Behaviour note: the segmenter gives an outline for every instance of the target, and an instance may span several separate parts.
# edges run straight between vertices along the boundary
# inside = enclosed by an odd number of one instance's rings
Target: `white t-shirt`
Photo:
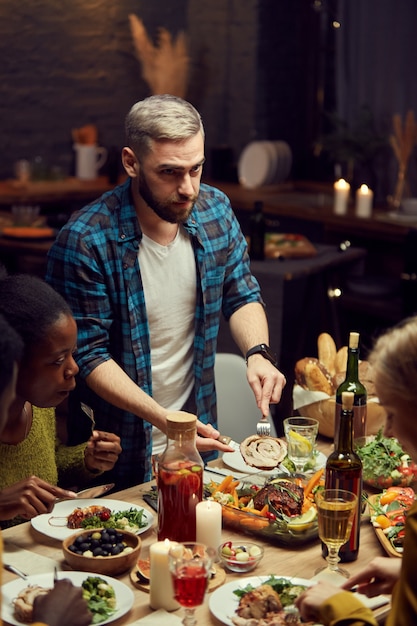
[[[196,288],[196,269],[194,255],[190,239],[184,228],[180,226],[174,240],[166,246],[161,245],[144,235],[138,251],[150,336],[152,380],[152,396],[160,405],[169,410],[180,410],[191,393],[194,383],[193,360],[193,352],[195,329]],[[153,426],[153,454],[158,454],[164,450],[166,443],[166,435]]]

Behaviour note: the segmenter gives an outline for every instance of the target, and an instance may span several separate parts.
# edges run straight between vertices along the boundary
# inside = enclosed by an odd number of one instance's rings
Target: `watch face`
[[[276,356],[267,344],[260,344],[249,350],[247,354],[247,358],[254,354],[261,354],[265,358],[269,360],[277,368],[277,360]]]
[[[276,362],[276,357],[275,355],[269,347],[265,347],[263,351],[263,353],[274,365]]]

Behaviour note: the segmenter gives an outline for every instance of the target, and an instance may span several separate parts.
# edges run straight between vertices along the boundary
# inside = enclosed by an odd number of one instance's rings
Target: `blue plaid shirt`
[[[61,231],[49,252],[46,280],[65,297],[78,324],[77,361],[80,371],[76,394],[95,409],[97,428],[117,433],[121,437],[122,453],[111,475],[119,487],[137,484],[151,478],[151,424],[104,401],[91,391],[83,381],[101,363],[113,358],[144,392],[152,396],[150,341],[144,294],[138,259],[138,251],[142,236],[132,201],[130,180],[103,195],[96,201],[73,214]],[[191,238],[197,269],[197,292],[194,347],[195,405],[199,420],[216,424],[217,417],[214,384],[214,362],[221,313],[228,319],[240,307],[251,302],[261,302],[259,286],[255,278],[251,275],[246,243],[227,197],[217,189],[202,184],[198,199],[190,216],[184,225]],[[74,443],[83,436],[79,415],[75,423],[69,422],[69,443]],[[80,405],[77,398],[72,407]]]

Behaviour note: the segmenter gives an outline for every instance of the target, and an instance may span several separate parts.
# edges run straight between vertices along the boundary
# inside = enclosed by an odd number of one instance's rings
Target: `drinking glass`
[[[340,560],[339,551],[342,545],[346,543],[349,539],[356,510],[357,502],[357,497],[354,493],[340,489],[325,489],[317,492],[315,499],[318,513],[318,530],[321,541],[327,546],[328,554],[326,558],[327,564],[317,569],[315,575],[325,572],[331,574],[339,574],[349,579],[349,572],[338,565]]]
[[[215,554],[214,550],[200,543],[178,543],[171,548],[169,552],[169,565],[172,577],[174,589],[174,596],[178,603],[185,608],[185,615],[182,622],[185,626],[194,626],[197,622],[195,616],[195,607],[203,603],[208,584],[211,568]]]
[[[304,417],[289,417],[284,420],[284,432],[287,444],[287,454],[289,459],[295,464],[297,472],[302,472],[307,462],[311,460],[313,453],[318,431],[319,422],[315,419]]]

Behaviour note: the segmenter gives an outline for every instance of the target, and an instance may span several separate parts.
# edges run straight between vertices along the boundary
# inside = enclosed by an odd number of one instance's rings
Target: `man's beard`
[[[146,177],[140,168],[138,179],[138,189],[139,193],[148,206],[155,212],[157,216],[163,220],[173,224],[184,223],[188,218],[194,206],[197,196],[190,197],[186,196],[180,196],[176,195],[163,202],[157,200],[151,190],[147,182]],[[171,205],[175,202],[191,202],[191,206],[179,213]]]

